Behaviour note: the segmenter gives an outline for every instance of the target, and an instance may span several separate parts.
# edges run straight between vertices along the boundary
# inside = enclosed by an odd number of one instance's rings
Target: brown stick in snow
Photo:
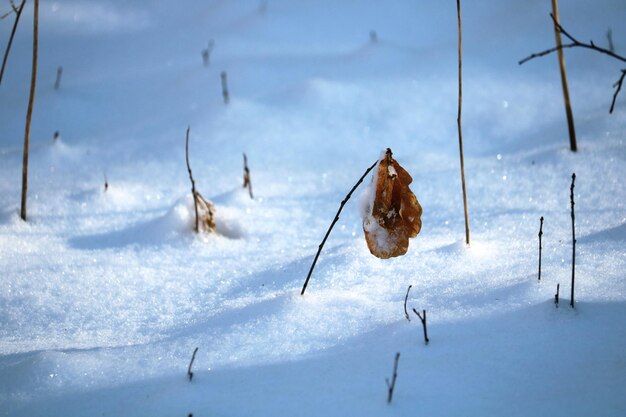
[[[469,221],[467,201],[467,195],[464,171],[464,160],[462,134],[462,25],[460,0],[457,0],[458,35],[458,108],[457,121],[459,145],[460,157],[460,163],[462,187],[464,211],[465,226],[466,244],[470,245],[470,236]]]
[[[29,148],[31,123],[35,97],[37,72],[38,44],[38,27],[39,5],[39,0],[34,0],[34,6],[33,29],[33,51],[30,90],[26,121],[24,144],[22,182],[21,209],[20,215],[23,220],[26,221],[27,215],[27,199],[28,177],[28,170]]]

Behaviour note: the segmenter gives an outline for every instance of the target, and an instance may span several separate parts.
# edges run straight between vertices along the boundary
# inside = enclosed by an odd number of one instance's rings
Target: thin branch
[[[460,160],[460,164],[462,187],[464,212],[465,226],[466,244],[470,245],[470,234],[466,187],[464,171],[464,160],[462,134],[462,25],[460,0],[457,0],[458,35],[458,109],[457,120]]]
[[[551,12],[550,16],[559,32],[569,39],[571,43],[562,44],[560,47],[558,46],[550,48],[538,53],[534,53],[519,61],[518,64],[521,65],[535,58],[544,56],[557,51],[561,49],[577,47],[593,50],[597,52],[605,54],[613,58],[626,63],[626,58],[608,49],[597,46],[592,40],[588,43],[582,42],[575,38],[560,25],[555,19],[553,14]]]
[[[39,0],[35,0],[34,3],[33,28],[33,51],[31,75],[31,81],[29,99],[26,120],[24,144],[23,157],[22,187],[21,202],[21,210],[20,214],[22,219],[26,222],[27,212],[27,199],[28,177],[29,144],[30,140],[30,132],[36,89],[37,68],[38,48],[38,27],[39,5]]]
[[[186,162],[190,180],[192,185],[192,194],[194,202],[195,216],[195,232],[198,233],[199,231],[199,217],[198,215],[197,192],[195,188],[195,183],[190,166],[189,159],[189,135],[190,127],[188,127],[186,133]]]
[[[409,292],[412,287],[412,285],[409,285],[407,290],[404,302],[404,311],[406,319],[410,322],[410,317],[407,310],[407,302],[409,294]]]
[[[562,44],[537,53],[534,53],[519,61],[518,64],[521,65],[533,59],[547,55],[554,52],[562,50],[566,48],[572,48],[577,47],[592,50],[609,56],[622,62],[626,62],[626,57],[620,55],[616,53],[609,46],[609,49],[597,46],[592,40],[588,43],[579,41],[568,32],[558,23],[553,14],[549,14],[557,30],[571,41],[570,43]],[[622,74],[618,81],[612,86],[616,89],[614,93],[609,113],[613,112],[616,100],[622,86],[626,71],[626,69],[621,69]]]
[[[341,203],[336,215],[318,248],[318,250],[315,256],[302,289],[301,294],[302,296],[305,291],[312,273],[320,254],[323,247],[326,241],[329,236],[332,229],[336,223],[339,219],[340,214],[344,206],[358,186],[362,183],[365,178],[369,173],[379,162],[378,160],[369,167],[349,192]]]
[[[198,347],[196,347],[193,352],[191,360],[188,367],[187,375],[190,382],[191,382],[193,377],[192,366],[195,359],[196,354],[198,350]]]
[[[391,382],[386,377],[386,382],[388,389],[388,394],[387,403],[391,403],[397,377],[397,371],[400,354],[400,352],[397,352],[395,358],[392,378]]]
[[[1,84],[6,65],[6,64],[16,30],[23,8],[26,0],[22,0],[20,6],[16,9],[14,4],[11,3],[13,11],[16,15],[14,23],[8,42],[3,59],[2,66],[0,70],[0,84]],[[8,14],[1,17],[3,18],[7,16]]]
[[[426,310],[423,310],[423,315],[419,315],[421,314],[414,308],[413,307],[413,312],[418,316],[421,321],[423,328],[423,329],[425,344],[429,344],[429,339],[427,335],[426,313]]]

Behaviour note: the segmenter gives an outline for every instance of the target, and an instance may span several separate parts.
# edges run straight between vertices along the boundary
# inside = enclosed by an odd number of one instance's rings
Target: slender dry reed
[[[459,145],[460,157],[460,164],[463,199],[465,225],[466,245],[470,245],[470,234],[468,210],[466,185],[464,171],[464,159],[462,135],[462,24],[460,0],[457,0],[458,35],[458,108],[457,121]]]
[[[26,221],[27,215],[27,199],[28,177],[29,141],[30,143],[30,131],[35,98],[37,71],[38,45],[38,27],[39,5],[39,0],[34,0],[33,34],[33,50],[30,91],[26,120],[24,144],[22,182],[21,207],[20,215],[23,220]]]

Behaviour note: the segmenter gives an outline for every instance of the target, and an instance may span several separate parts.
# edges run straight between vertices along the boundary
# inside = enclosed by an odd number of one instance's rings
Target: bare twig
[[[621,75],[619,79],[613,86],[615,90],[614,93],[609,113],[612,113],[614,109],[617,97],[622,87],[623,82],[626,75],[626,69],[622,69],[621,71]]]
[[[12,7],[12,12],[15,12],[16,14],[15,20],[12,29],[8,42],[4,55],[1,69],[0,70],[0,84],[1,84],[6,65],[6,64],[16,30],[23,8],[26,0],[22,0],[20,5],[17,9],[13,3],[11,3]],[[7,16],[8,14],[1,17],[3,18]]]
[[[34,0],[33,34],[33,52],[30,90],[26,121],[24,144],[23,161],[22,186],[21,205],[21,218],[26,222],[27,210],[27,199],[28,177],[28,165],[30,134],[30,130],[36,90],[37,64],[38,52],[38,27],[39,5],[39,0]]]
[[[533,59],[544,56],[562,49],[578,47],[580,48],[589,49],[609,56],[621,62],[626,62],[626,58],[616,53],[612,50],[597,46],[592,40],[589,43],[581,42],[566,31],[556,20],[553,14],[550,15],[558,31],[566,37],[571,42],[558,46],[536,53],[534,53],[519,61],[518,64],[521,65]],[[616,89],[615,91],[609,113],[613,112],[615,103],[623,82],[626,71],[626,69],[621,69],[622,74],[619,80],[612,86]]]
[[[229,102],[229,94],[227,78],[227,74],[224,70],[220,75],[221,79],[222,92],[223,96],[224,104],[228,104]]]
[[[429,339],[427,335],[426,313],[426,310],[423,310],[422,315],[414,308],[413,307],[413,312],[418,316],[421,321],[423,328],[423,329],[425,344],[429,344]]]
[[[369,167],[349,192],[341,203],[336,215],[319,246],[303,286],[301,293],[302,296],[305,291],[312,273],[320,254],[323,247],[326,241],[329,236],[332,229],[336,223],[339,219],[340,214],[344,206],[358,186],[359,186],[372,169],[377,165],[379,161],[378,160]]]
[[[404,311],[406,319],[410,322],[410,317],[407,310],[407,303],[410,289],[412,288],[412,285],[409,285],[407,290],[404,302]]]
[[[195,359],[196,354],[198,350],[198,347],[196,347],[193,352],[191,360],[188,367],[187,375],[190,382],[191,382],[193,377],[192,366]]]
[[[190,127],[188,127],[186,133],[186,162],[189,176],[192,186],[192,194],[194,202],[195,216],[195,227],[194,229],[197,234],[199,231],[199,222],[197,196],[197,192],[195,187],[195,183],[190,166],[189,159],[189,135]]]
[[[254,199],[250,177],[250,172],[249,168],[247,164],[247,157],[245,153],[243,153],[244,170],[243,179],[243,186],[244,188],[248,187],[249,194],[251,199]]]
[[[462,187],[464,211],[465,225],[466,244],[470,245],[470,236],[469,221],[467,201],[467,195],[464,171],[464,160],[462,134],[462,24],[460,0],[457,0],[458,35],[458,108],[457,121],[459,145],[460,157],[460,164]]]
[[[542,229],[544,220],[544,216],[541,216],[540,221],[540,229],[538,234],[539,242],[539,260],[538,277],[538,281],[542,280],[541,279],[541,272],[542,252],[542,237],[543,233]]]
[[[55,79],[54,89],[57,90],[60,88],[61,79],[63,71],[63,67],[61,66],[60,65],[57,69],[56,80]]]
[[[555,305],[557,309],[559,305],[559,295],[560,285],[558,282],[557,287],[557,289],[555,295]]]
[[[206,67],[209,66],[210,62],[210,56],[212,51],[214,47],[214,40],[212,39],[210,40],[209,40],[207,48],[202,50],[203,65]]]
[[[397,352],[395,358],[392,378],[391,383],[387,377],[386,379],[386,383],[388,388],[388,392],[387,403],[391,403],[397,377],[397,371],[400,354],[400,352]]]
[[[572,175],[572,181],[570,189],[571,214],[572,228],[572,267],[571,290],[571,297],[570,306],[574,309],[574,295],[575,273],[575,249],[576,243],[575,230],[574,197],[574,191],[576,175],[574,172]]]

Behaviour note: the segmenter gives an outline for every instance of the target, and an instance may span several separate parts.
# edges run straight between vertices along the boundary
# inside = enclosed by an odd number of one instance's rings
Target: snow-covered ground
[[[23,131],[30,79],[32,0],[26,4],[0,91],[0,415],[15,416],[410,416],[622,416],[626,414],[626,91],[621,91],[614,114],[607,114],[621,63],[590,51],[569,49],[566,58],[580,152],[570,153],[556,56],[552,55],[518,66],[517,60],[554,44],[549,1],[506,2],[483,0],[463,3],[465,156],[472,244],[466,248],[456,129],[457,94],[456,3],[436,1],[164,1],[41,1],[38,85],[31,139],[28,222],[19,220]],[[299,293],[319,244],[346,193],[386,147],[413,178],[412,189],[424,209],[422,230],[405,256],[382,261],[368,253],[358,203],[370,177],[346,205],[323,250],[304,296]],[[606,46],[610,26],[617,53],[626,54],[626,10],[623,0],[571,1],[561,2],[561,23],[574,35]],[[195,235],[189,181],[185,163],[185,130],[190,128],[190,160],[198,190],[216,205],[219,235]],[[576,172],[576,309],[570,309],[571,249],[570,182]],[[425,346],[418,316],[405,320],[403,303],[409,285],[408,309],[427,310],[429,344]],[[242,152],[248,155],[255,200],[242,187]],[[387,404],[386,378],[391,378],[395,353],[401,353],[392,404]],[[539,217],[544,216],[542,280],[537,282]],[[220,72],[227,71],[231,103],[223,105]],[[4,48],[14,19],[0,20],[0,44]],[[203,66],[201,51],[214,39],[209,67]],[[186,374],[194,347],[199,347],[190,383]],[[58,66],[64,67],[59,91],[53,89]],[[552,301],[559,283],[561,299],[558,309]]]

